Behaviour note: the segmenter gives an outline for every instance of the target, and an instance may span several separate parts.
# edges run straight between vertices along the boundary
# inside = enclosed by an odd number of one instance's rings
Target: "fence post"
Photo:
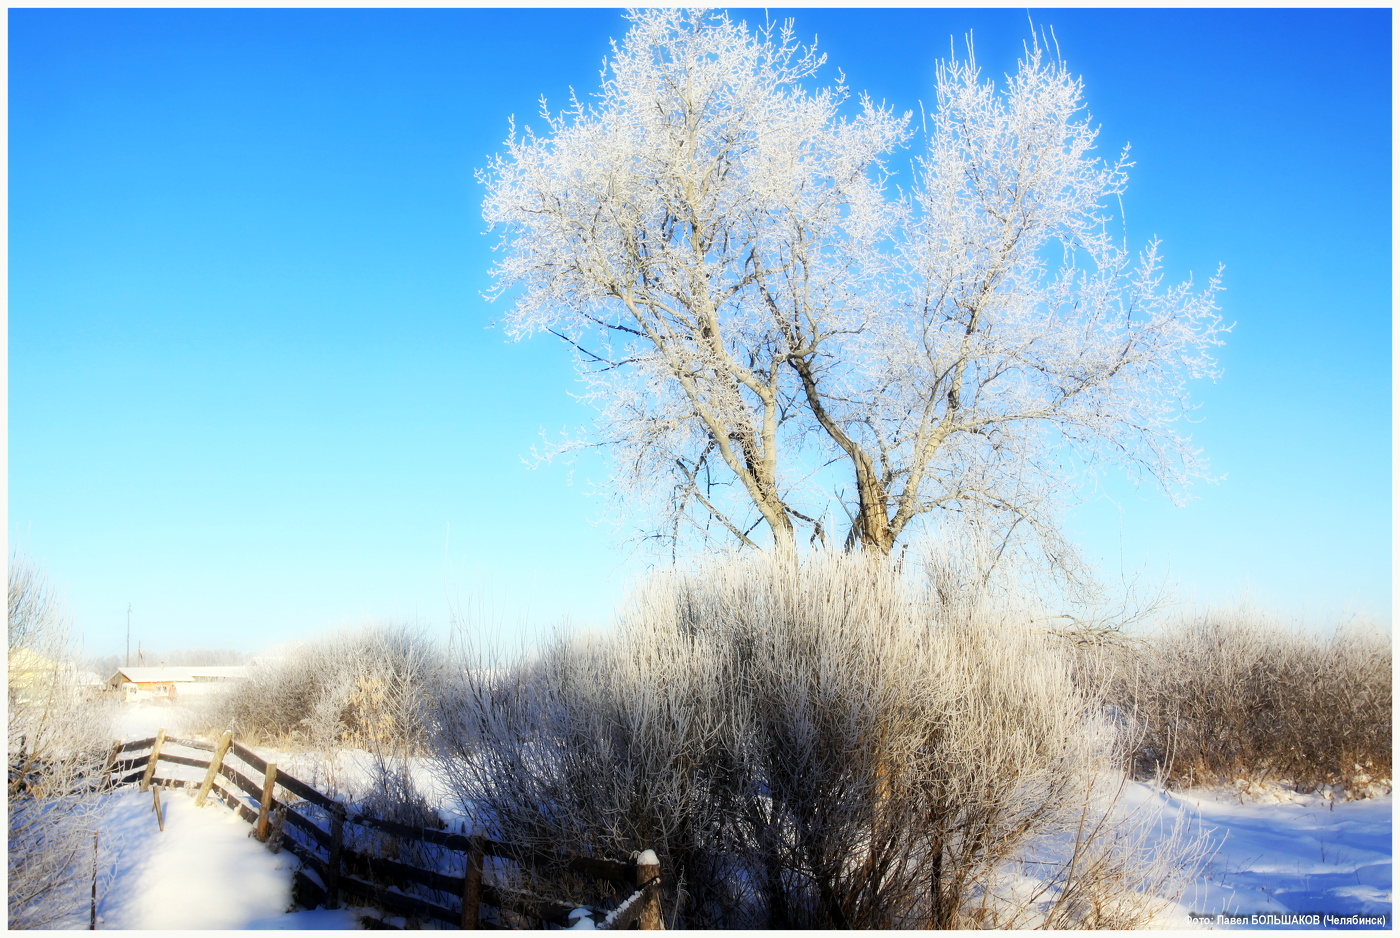
[[[196,801],[197,808],[203,806],[212,787],[215,779],[221,767],[223,759],[232,742],[232,731],[226,731],[220,739],[210,762],[209,768],[197,794]]]
[[[256,839],[260,842],[266,843],[268,839],[268,828],[277,770],[276,763],[268,763],[265,772],[265,777],[255,832]]]
[[[659,886],[653,886],[641,900],[643,905],[637,919],[637,927],[642,930],[659,930],[665,928],[662,922]],[[636,857],[634,885],[639,889],[660,875],[660,864],[656,854],[649,848]]]
[[[471,846],[468,852],[462,899],[462,909],[461,930],[474,930],[478,929],[480,902],[481,904],[484,854],[480,836],[475,834],[471,839]]]
[[[326,892],[326,909],[335,909],[339,907],[339,884],[341,868],[341,858],[343,839],[343,827],[345,814],[344,807],[338,804],[331,810],[331,842],[328,853]]]
[[[160,751],[164,741],[166,733],[165,728],[160,728],[153,744],[146,769],[139,787],[140,793],[148,790],[155,771]]]
[[[97,900],[98,858],[99,832],[94,830],[94,849],[93,872],[91,890],[90,922],[89,930],[96,930],[97,920],[96,910]]]
[[[101,789],[105,791],[110,789],[113,785],[113,781],[111,777],[117,758],[120,754],[123,743],[121,740],[116,740],[104,765],[100,780]]]
[[[158,820],[159,830],[163,832],[163,813],[160,801],[159,792],[160,790],[158,784],[152,787],[153,797],[153,809],[157,816]]]

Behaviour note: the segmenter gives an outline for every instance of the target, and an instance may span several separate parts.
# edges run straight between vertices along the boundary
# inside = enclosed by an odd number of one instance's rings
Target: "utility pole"
[[[130,667],[130,632],[131,610],[131,606],[130,603],[128,607],[127,626],[126,647],[125,666]]]

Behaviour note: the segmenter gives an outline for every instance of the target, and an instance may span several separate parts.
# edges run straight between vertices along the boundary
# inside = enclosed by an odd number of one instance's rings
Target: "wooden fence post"
[[[654,886],[642,899],[643,907],[637,918],[637,928],[644,930],[659,930],[664,928],[661,915],[660,889]],[[660,864],[656,854],[649,849],[642,852],[635,861],[635,875],[634,884],[639,889],[660,875]]]
[[[122,740],[116,740],[105,763],[100,778],[101,789],[105,791],[111,788],[113,783],[111,775],[123,744]]]
[[[208,794],[221,767],[223,759],[232,742],[232,731],[226,731],[220,739],[212,756],[208,770],[196,797],[196,807],[202,807],[207,799]]]
[[[341,857],[343,841],[343,827],[345,814],[343,806],[337,804],[331,812],[331,843],[328,850],[326,893],[326,909],[335,909],[339,907],[339,884],[341,868]]]
[[[90,922],[89,930],[96,930],[97,920],[96,910],[97,900],[98,858],[99,832],[94,830],[94,849],[93,872],[91,890]]]
[[[160,728],[153,744],[146,769],[139,787],[140,793],[148,790],[156,769],[159,754],[165,738],[166,729]]]
[[[473,836],[467,858],[462,905],[461,930],[474,930],[478,929],[480,902],[481,904],[484,855],[480,836]]]
[[[163,833],[163,814],[160,802],[159,791],[159,784],[152,787],[153,797],[153,809],[157,816],[158,820],[159,830]]]
[[[276,763],[268,763],[265,772],[265,777],[257,822],[255,830],[255,837],[260,842],[267,843],[269,832],[268,828],[277,770]]]

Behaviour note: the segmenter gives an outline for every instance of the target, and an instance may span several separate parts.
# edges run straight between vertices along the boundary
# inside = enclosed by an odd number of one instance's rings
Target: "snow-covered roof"
[[[162,682],[166,683],[177,682],[192,682],[196,679],[189,668],[151,667],[122,667],[117,669],[109,683],[119,679],[137,684]]]
[[[72,674],[73,679],[79,686],[99,686],[104,683],[97,673],[90,671],[73,669]]]
[[[127,681],[133,683],[190,683],[201,680],[227,680],[247,677],[248,670],[246,666],[201,666],[173,667],[159,666],[157,667],[120,667],[108,682]]]
[[[234,679],[246,677],[249,669],[245,666],[192,666],[185,669],[196,679],[204,678],[221,679]]]

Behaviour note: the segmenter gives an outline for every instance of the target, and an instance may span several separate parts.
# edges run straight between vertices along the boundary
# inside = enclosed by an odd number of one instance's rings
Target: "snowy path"
[[[111,794],[99,844],[98,927],[106,929],[273,929],[284,930],[358,929],[358,919],[352,910],[287,912],[292,906],[292,877],[298,861],[287,851],[274,855],[250,836],[251,827],[215,797],[198,809],[189,790],[161,791],[166,828],[162,832],[152,811],[152,793],[140,793],[134,786]],[[171,734],[185,734],[189,715],[179,706],[145,703],[125,708],[117,728],[122,739],[150,737],[162,726]],[[162,775],[199,780],[201,770],[162,764]]]
[[[223,805],[211,802],[201,809],[184,792],[162,792],[166,830],[160,832],[152,808],[152,795],[129,788],[112,796],[99,854],[108,876],[99,878],[99,927],[155,929],[243,929],[256,920],[282,914],[290,907],[293,857],[272,854],[246,835],[251,828]]]

